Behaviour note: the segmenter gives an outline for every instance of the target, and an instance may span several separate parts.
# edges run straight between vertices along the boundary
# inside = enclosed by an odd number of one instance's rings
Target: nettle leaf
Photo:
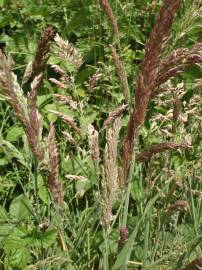
[[[4,244],[4,248],[8,251],[20,249],[27,246],[27,242],[26,240],[19,237],[13,234],[12,234],[8,236]]]
[[[35,236],[33,236],[32,241],[33,239],[32,243],[34,247],[41,247],[41,243],[45,249],[46,248],[47,248],[51,246],[55,241],[57,237],[57,230],[55,229],[53,229],[48,231],[35,234]]]
[[[13,232],[14,226],[15,225],[7,224],[1,224],[0,229],[0,248],[2,244],[4,244],[5,241],[9,235]]]
[[[10,206],[9,213],[11,218],[18,220],[26,220],[30,218],[30,217],[34,215],[33,210],[32,212],[32,207],[30,203],[26,197],[23,194],[15,198],[12,202]]]
[[[12,267],[17,267],[17,269],[25,269],[25,268],[30,261],[31,259],[31,255],[29,249],[21,247],[13,251],[9,254],[9,258],[10,264]]]
[[[7,212],[4,208],[4,207],[0,205],[0,222],[8,220],[7,219]]]

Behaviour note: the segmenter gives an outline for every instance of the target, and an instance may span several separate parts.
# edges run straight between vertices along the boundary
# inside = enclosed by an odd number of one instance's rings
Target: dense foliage
[[[0,0],[0,108],[0,270],[61,269],[75,270],[94,269],[112,270],[125,269],[197,269],[197,265],[202,267],[202,170],[201,166],[202,102],[201,96],[202,82],[202,42],[202,5],[201,0],[183,0],[172,23],[160,45],[161,37],[157,28],[152,36],[159,37],[151,55],[151,32],[162,4],[175,1],[143,0],[109,0],[118,28],[118,32],[108,16],[104,6],[105,1],[89,0],[23,0],[19,1]],[[136,112],[137,132],[130,137],[132,150],[131,157],[126,150],[127,136],[133,112]],[[164,21],[161,17],[159,26]]]

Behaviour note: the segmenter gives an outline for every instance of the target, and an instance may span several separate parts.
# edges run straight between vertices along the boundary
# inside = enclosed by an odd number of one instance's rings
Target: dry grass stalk
[[[144,150],[136,156],[136,161],[139,162],[145,162],[150,161],[154,154],[162,153],[168,150],[174,150],[181,149],[185,149],[190,147],[190,145],[186,144],[180,144],[171,142],[168,142],[164,143],[154,144],[148,147],[148,148]]]
[[[112,218],[112,209],[115,196],[116,187],[117,183],[118,172],[117,163],[117,149],[120,127],[121,129],[121,118],[119,117],[120,118],[116,118],[115,122],[114,122],[112,127],[106,129],[106,143],[104,153],[104,173],[103,178],[101,182],[101,197],[102,213],[102,217],[101,219],[104,226],[106,230],[108,229]]]
[[[52,195],[55,202],[55,203],[60,204],[63,202],[63,188],[62,184],[59,180],[59,161],[57,148],[55,134],[55,129],[53,124],[52,124],[49,131],[48,140],[49,160],[49,173],[47,181],[47,185]]]
[[[114,15],[111,7],[108,0],[100,0],[100,4],[104,11],[111,25],[116,38],[117,44],[120,45],[120,36],[118,27],[116,19]]]
[[[120,58],[115,49],[111,44],[110,46],[111,50],[113,59],[116,69],[116,70],[119,80],[124,96],[127,101],[129,101],[130,94],[128,82],[127,76],[123,65]]]
[[[136,135],[139,126],[143,124],[145,120],[148,103],[152,92],[154,91],[157,77],[157,69],[159,62],[160,54],[161,56],[162,47],[165,43],[167,36],[172,25],[173,20],[182,0],[164,0],[163,4],[161,8],[155,24],[150,34],[150,36],[145,49],[145,55],[143,63],[142,63],[140,72],[137,78],[136,84],[135,101],[135,106],[130,118],[128,125],[126,137],[124,142],[123,155],[125,174],[127,175],[128,173],[132,157],[134,139]]]
[[[127,105],[123,104],[122,105],[118,107],[115,111],[109,113],[109,115],[107,119],[105,120],[104,125],[105,128],[109,126],[114,123],[115,120],[121,116],[127,107]]]
[[[71,96],[66,96],[58,94],[54,94],[54,98],[55,96],[56,98],[61,105],[68,104],[72,109],[76,110],[78,106],[77,102],[73,100]]]
[[[185,270],[198,270],[202,269],[202,257],[197,258],[195,259],[184,268],[182,269]]]
[[[59,117],[71,127],[72,127],[76,132],[81,133],[81,131],[76,124],[73,119],[74,118],[72,118],[69,116],[63,113],[57,111],[51,110],[48,111],[58,116]]]
[[[57,46],[56,49],[57,56],[61,59],[68,62],[69,63],[73,64],[76,68],[78,68],[82,65],[83,61],[82,56],[69,42],[68,40],[63,40],[57,33],[54,39],[56,43]]]
[[[88,127],[88,139],[91,153],[91,157],[93,161],[98,162],[99,160],[100,153],[99,148],[99,134],[97,130],[95,129],[93,125],[89,124]]]
[[[9,55],[6,59],[6,57],[2,52],[0,49],[0,90],[10,104],[20,122],[25,126],[26,126],[28,116],[27,113],[27,102],[25,98],[22,90],[19,84],[18,84],[16,75],[12,72],[12,66],[13,62],[11,57]]]

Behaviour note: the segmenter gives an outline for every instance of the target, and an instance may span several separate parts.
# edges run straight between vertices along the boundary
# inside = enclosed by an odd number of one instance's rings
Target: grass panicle
[[[179,9],[181,1],[179,0],[165,0],[161,8],[155,24],[150,34],[149,39],[146,45],[145,49],[145,53],[144,60],[141,66],[140,72],[138,76],[136,81],[135,100],[135,106],[129,120],[126,137],[124,143],[123,151],[123,155],[125,174],[128,174],[132,156],[134,139],[137,132],[139,126],[143,124],[145,120],[148,104],[151,94],[154,90],[158,71],[158,66],[162,50],[162,47],[169,33],[173,21],[177,11]]]
[[[117,45],[119,46],[120,44],[120,34],[117,22],[114,14],[110,4],[108,0],[100,0],[100,4],[104,11],[110,23],[116,38]]]
[[[78,105],[76,101],[75,102],[71,96],[66,96],[59,94],[54,94],[54,96],[57,100],[59,103],[59,104],[63,105],[66,104],[70,106],[72,108],[70,109],[76,110],[78,107]]]
[[[154,144],[150,146],[146,149],[141,152],[142,153],[137,154],[136,159],[137,162],[148,162],[153,156],[154,155],[159,154],[157,153],[162,153],[168,150],[186,149],[190,147],[190,145],[183,143],[176,143],[170,142],[166,142],[164,143]]]
[[[12,71],[13,60],[12,60],[11,56],[6,57],[0,49],[0,90],[13,109],[17,117],[23,126],[26,126],[28,117],[27,112],[27,101],[24,95],[23,91],[18,83],[17,78],[17,77]]]
[[[91,153],[91,157],[94,162],[98,162],[99,160],[100,155],[99,144],[99,134],[97,130],[95,129],[93,125],[89,124],[88,127],[88,139]]]
[[[117,118],[116,118],[112,125],[112,127],[108,127],[106,130],[106,143],[104,151],[104,172],[103,177],[101,183],[101,195],[102,217],[102,223],[104,226],[106,230],[108,230],[110,223],[112,219],[112,210],[117,184],[118,171],[117,162],[117,148],[119,136],[119,132],[121,127],[121,118],[119,117]]]
[[[79,69],[83,62],[83,59],[81,54],[74,48],[72,44],[70,44],[68,40],[65,40],[60,37],[57,33],[54,39],[56,44],[56,54],[58,58],[67,62],[68,63],[72,64],[78,69]]]
[[[55,132],[55,128],[53,124],[51,124],[49,133],[48,138],[48,142],[49,162],[49,174],[47,180],[47,185],[51,193],[56,204],[62,204],[63,200],[63,186],[61,181],[59,181],[59,160],[57,147],[56,143]]]
[[[51,110],[49,110],[49,112],[54,114],[58,116],[60,118],[72,128],[78,133],[80,133],[81,132],[80,127],[79,129],[73,118],[63,113],[57,111]]]
[[[128,105],[123,104],[120,106],[115,110],[109,113],[109,115],[107,119],[105,120],[104,125],[105,128],[113,124],[115,120],[121,116],[122,116],[123,112],[126,110],[127,106]]]

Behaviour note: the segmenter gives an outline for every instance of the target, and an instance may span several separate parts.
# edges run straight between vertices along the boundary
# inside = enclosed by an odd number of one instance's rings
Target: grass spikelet
[[[136,84],[135,101],[135,105],[134,109],[132,113],[128,124],[126,137],[124,143],[123,151],[123,155],[125,174],[126,176],[128,173],[132,157],[134,139],[136,135],[138,127],[144,123],[146,115],[147,108],[151,93],[154,92],[157,75],[157,69],[162,49],[163,44],[165,44],[165,40],[167,37],[176,13],[180,5],[181,1],[179,0],[165,0],[161,8],[155,24],[150,34],[150,36],[145,48],[145,55],[143,63],[142,63],[140,72],[137,78]]]
[[[78,69],[82,65],[83,61],[82,56],[73,46],[73,45],[70,44],[68,40],[64,40],[58,35],[60,34],[56,34],[55,38],[54,39],[56,43],[56,53],[59,58],[72,64]]]
[[[56,98],[61,105],[68,104],[72,109],[76,110],[78,106],[77,102],[73,100],[71,96],[66,96],[58,94],[54,94],[54,98],[55,96]]]
[[[27,120],[27,102],[22,90],[20,86],[17,81],[17,77],[12,71],[12,59],[9,55],[6,59],[6,57],[2,52],[0,49],[0,90],[10,104],[20,122],[25,126],[26,126]]]
[[[200,63],[202,62],[202,43],[198,43],[193,46],[190,50],[185,48],[180,48],[174,51],[164,59],[160,62],[159,69],[157,77],[157,81],[156,83],[157,87],[169,80],[171,78],[175,77],[180,74],[187,68],[191,65],[193,64]]]
[[[63,188],[62,184],[59,180],[59,161],[57,148],[55,134],[55,129],[53,124],[51,124],[51,125],[48,137],[48,141],[49,161],[49,173],[47,181],[47,185],[52,195],[55,202],[55,203],[60,204],[63,202]]]
[[[113,11],[108,0],[100,0],[100,4],[104,11],[110,23],[116,38],[117,44],[120,45],[120,36],[118,27],[116,19],[113,13]]]
[[[53,38],[55,34],[55,33],[52,27],[50,26],[44,30],[38,43],[38,44],[32,66],[32,76],[35,77],[44,71],[46,65],[49,57],[49,53],[51,41]]]
[[[60,88],[65,89],[69,88],[68,87],[68,85],[67,84],[60,81],[54,78],[49,78],[49,82],[50,81]]]
[[[56,111],[50,110],[48,111],[58,116],[59,117],[65,122],[72,128],[77,132],[80,133],[81,131],[76,124],[73,119],[74,118],[72,118],[69,116],[63,113]]]
[[[102,76],[102,74],[101,74],[99,69],[98,69],[95,74],[94,74],[89,78],[89,82],[86,84],[88,88],[89,92],[91,92],[95,91],[95,90],[97,87],[98,83]]]
[[[85,181],[87,179],[83,176],[73,175],[65,175],[66,178],[70,180],[79,181],[77,180],[81,181]]]
[[[139,162],[146,162],[150,160],[153,156],[154,155],[158,153],[162,153],[168,150],[174,150],[181,149],[185,149],[190,147],[190,145],[186,144],[181,144],[170,142],[166,142],[164,143],[154,144],[150,146],[146,149],[144,150],[136,156],[136,161]]]
[[[121,116],[125,110],[127,106],[127,105],[124,104],[120,106],[114,111],[109,113],[109,115],[107,119],[105,120],[104,124],[105,128],[109,126],[115,122],[115,120]]]
[[[67,75],[66,74],[66,73],[60,66],[56,65],[51,65],[51,68],[53,68],[55,72],[59,74],[61,76]]]
[[[68,142],[72,145],[76,147],[78,146],[77,142],[75,141],[71,134],[66,131],[63,132],[63,133]]]
[[[100,153],[99,148],[99,134],[97,130],[95,129],[93,125],[89,124],[88,127],[88,139],[91,153],[91,157],[93,161],[98,162],[99,160]]]
[[[102,217],[101,219],[104,226],[106,230],[108,229],[112,218],[112,209],[115,196],[116,187],[117,183],[118,172],[117,161],[117,149],[120,127],[121,129],[121,118],[119,117],[117,118],[116,118],[112,126],[113,127],[108,127],[106,131],[106,143],[104,153],[104,173],[103,178],[101,182],[101,197],[102,213]]]
[[[111,44],[110,46],[111,50],[113,59],[116,69],[116,70],[119,80],[124,96],[127,101],[129,101],[130,97],[130,93],[129,88],[127,76],[123,65],[120,58],[115,49]]]
[[[41,116],[38,111],[36,101],[37,103],[37,92],[40,87],[43,78],[43,74],[42,73],[35,77],[31,85],[31,91],[28,95],[27,97],[28,107],[28,115],[29,119],[26,126],[26,132],[28,141],[33,153],[39,161],[43,160],[44,156],[44,152],[42,149],[40,142],[41,142],[42,134],[43,124]]]

